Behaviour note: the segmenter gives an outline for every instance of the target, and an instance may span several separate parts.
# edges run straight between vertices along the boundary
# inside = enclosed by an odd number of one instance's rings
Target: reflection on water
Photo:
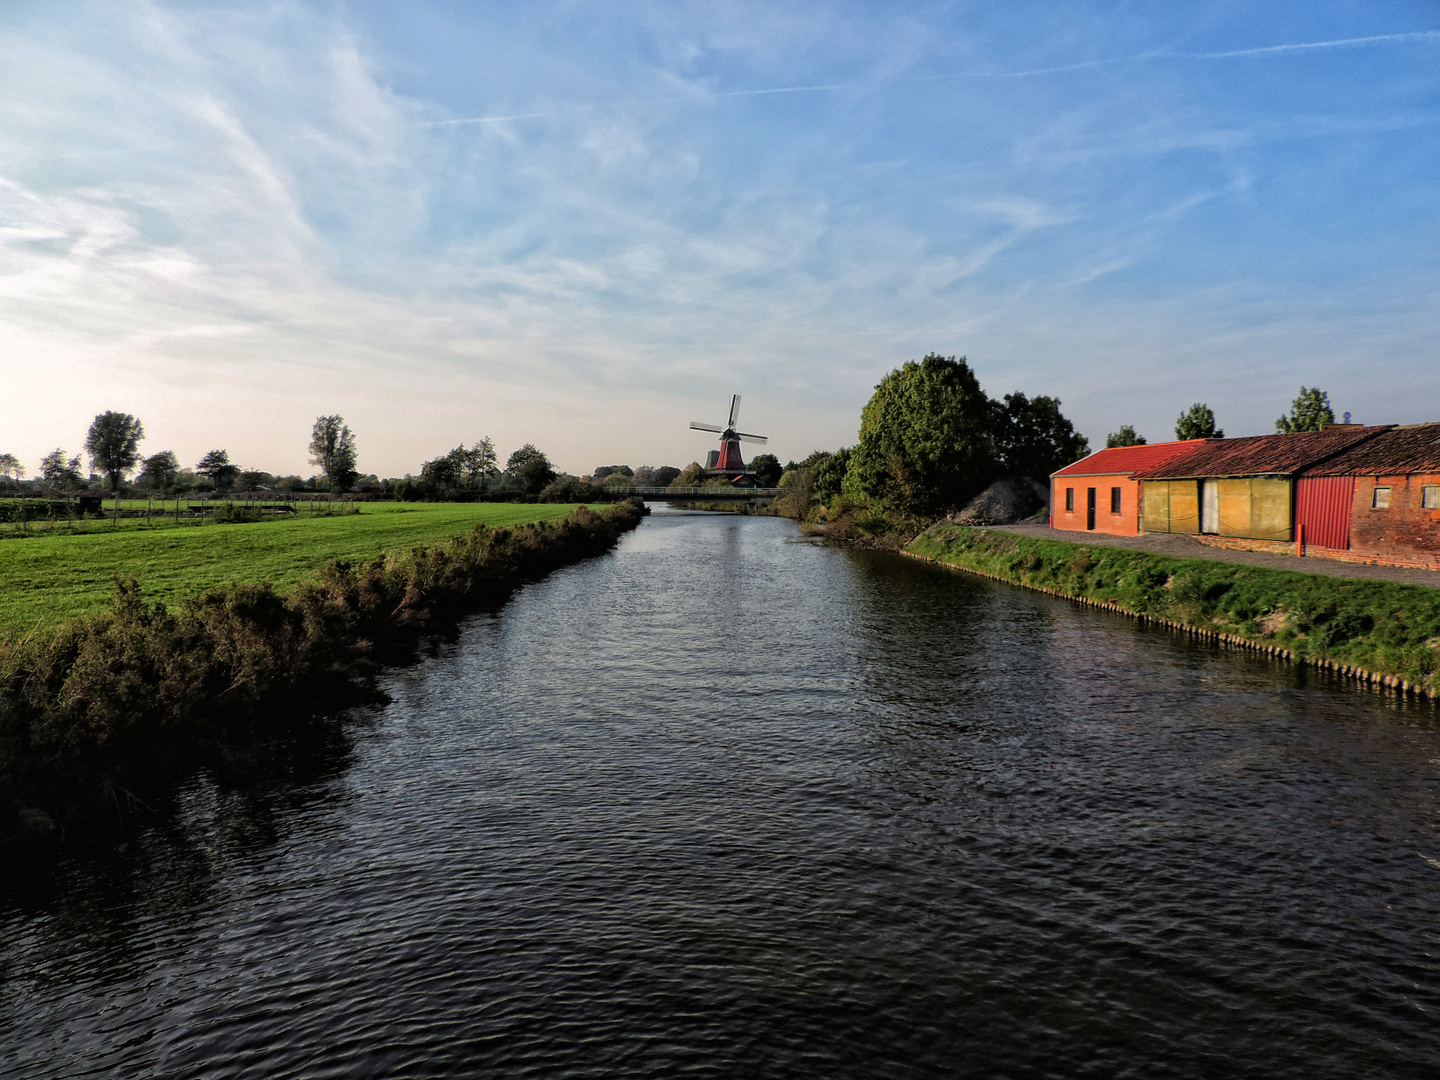
[[[611,555],[527,588],[498,615],[478,617],[423,662],[388,677],[392,702],[295,739],[284,774],[188,785],[171,815],[118,852],[73,858],[45,880],[15,881],[0,913],[0,1074],[22,1076],[771,1075],[1426,1076],[1437,1059],[1440,735],[1430,706],[1396,704],[1263,659],[1224,652],[1092,611],[898,558],[794,544],[792,526],[772,519],[657,514]]]

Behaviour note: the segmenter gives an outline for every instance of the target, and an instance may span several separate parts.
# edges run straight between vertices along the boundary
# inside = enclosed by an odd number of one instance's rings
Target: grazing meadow
[[[99,610],[115,592],[114,577],[136,578],[146,599],[169,602],[222,584],[270,582],[281,591],[310,576],[332,559],[359,560],[383,552],[434,544],[484,525],[498,527],[557,520],[576,509],[570,504],[458,503],[364,503],[356,513],[270,519],[243,523],[157,523],[149,528],[123,518],[119,529],[97,520],[87,533],[42,532],[0,540],[0,636],[18,637]]]

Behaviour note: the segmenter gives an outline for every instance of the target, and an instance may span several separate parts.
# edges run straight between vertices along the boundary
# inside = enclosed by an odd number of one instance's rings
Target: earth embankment
[[[1280,570],[1215,557],[1180,557],[1100,543],[1077,543],[1033,537],[1016,530],[974,528],[941,523],[923,533],[905,549],[908,554],[1012,584],[1047,592],[1225,642],[1346,674],[1367,682],[1435,698],[1440,692],[1440,589],[1413,584]]]

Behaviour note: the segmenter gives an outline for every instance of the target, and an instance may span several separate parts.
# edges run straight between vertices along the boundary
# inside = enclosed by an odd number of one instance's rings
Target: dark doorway
[[[1087,530],[1094,530],[1096,526],[1096,488],[1092,487],[1087,489]]]

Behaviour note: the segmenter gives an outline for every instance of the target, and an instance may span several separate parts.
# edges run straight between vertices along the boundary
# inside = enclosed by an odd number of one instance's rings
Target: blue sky
[[[187,463],[218,446],[248,467],[304,472],[309,425],[319,413],[342,412],[357,432],[363,470],[401,475],[459,442],[492,434],[503,453],[532,440],[572,472],[611,462],[686,464],[710,447],[686,422],[720,419],[732,391],[744,394],[743,426],[768,433],[781,460],[854,441],[860,409],[885,371],[930,351],[967,356],[990,393],[1052,394],[1095,444],[1124,422],[1159,441],[1190,402],[1208,401],[1230,435],[1267,432],[1302,384],[1326,387],[1338,407],[1369,423],[1440,420],[1440,5],[1429,3],[628,3],[411,3],[5,4],[0,17],[0,447],[34,467],[56,445],[77,451],[91,416],[109,407],[140,415],[148,453],[173,447]]]

